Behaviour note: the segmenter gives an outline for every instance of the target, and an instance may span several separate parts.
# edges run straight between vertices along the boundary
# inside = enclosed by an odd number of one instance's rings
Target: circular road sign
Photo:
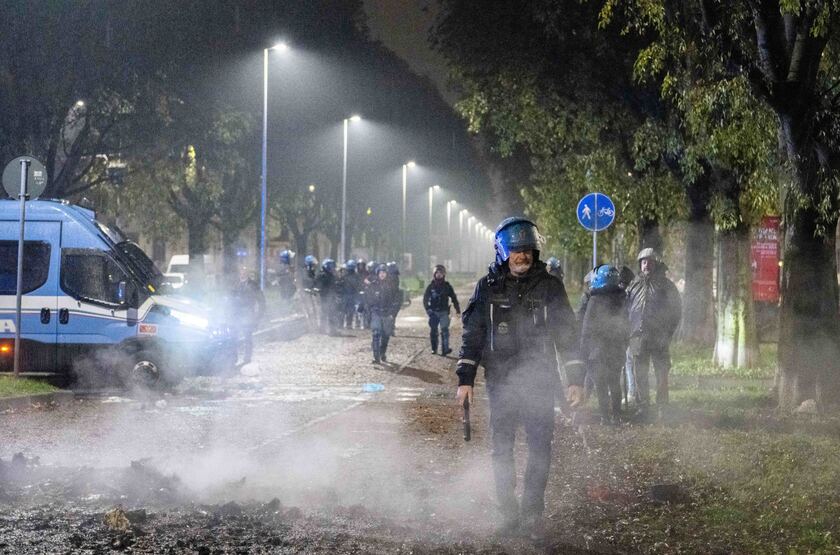
[[[41,193],[45,190],[47,183],[47,173],[43,164],[36,159],[30,156],[21,156],[8,163],[3,171],[2,178],[3,187],[7,194],[12,198],[17,199],[20,194],[20,187],[21,161],[27,160],[30,161],[27,174],[27,190],[28,198],[33,200],[39,197]]]
[[[609,197],[601,193],[590,193],[583,197],[579,202],[577,208],[577,217],[580,224],[589,231],[595,232],[604,230],[612,224],[615,218],[616,213],[614,204]]]

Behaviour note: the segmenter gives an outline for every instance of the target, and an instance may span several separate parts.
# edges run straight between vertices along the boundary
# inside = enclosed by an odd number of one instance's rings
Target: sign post
[[[4,189],[11,198],[18,196],[20,201],[19,239],[18,245],[16,287],[16,323],[13,359],[13,372],[15,377],[19,377],[20,369],[20,350],[22,323],[22,289],[24,254],[25,215],[27,197],[37,198],[45,189],[47,181],[47,174],[43,165],[32,157],[18,157],[5,166],[2,178]],[[19,182],[19,189],[15,189]],[[19,175],[19,181],[15,178]]]
[[[597,233],[607,228],[613,223],[616,214],[615,207],[611,199],[607,196],[601,193],[596,192],[585,195],[579,202],[577,208],[577,217],[580,224],[587,230],[592,232],[593,238],[593,269],[597,264]]]

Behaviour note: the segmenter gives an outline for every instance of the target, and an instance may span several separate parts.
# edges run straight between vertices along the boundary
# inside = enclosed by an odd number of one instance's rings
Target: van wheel
[[[131,365],[128,369],[128,374],[126,377],[126,386],[130,388],[139,387],[150,389],[158,388],[162,383],[161,368],[157,355],[151,351],[143,350],[133,355]]]

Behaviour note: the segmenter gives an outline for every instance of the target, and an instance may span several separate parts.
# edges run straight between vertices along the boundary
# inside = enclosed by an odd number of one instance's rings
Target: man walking
[[[433,353],[437,353],[438,343],[438,326],[440,330],[441,355],[445,356],[451,353],[449,342],[450,309],[449,300],[451,299],[457,315],[461,315],[459,302],[452,286],[446,279],[446,267],[438,264],[434,269],[433,279],[426,288],[423,299],[423,304],[429,319],[431,348]]]
[[[577,356],[578,335],[575,317],[562,282],[547,273],[545,264],[539,260],[539,235],[535,224],[525,218],[511,217],[501,222],[495,233],[496,260],[488,274],[479,281],[463,315],[463,340],[457,370],[459,382],[457,397],[459,404],[472,400],[474,383],[479,363],[484,366],[489,399],[493,465],[497,498],[501,515],[501,533],[512,533],[522,524],[534,541],[544,538],[544,493],[549,473],[554,425],[555,394],[560,382],[555,355],[555,346],[565,363],[569,381],[568,394],[571,407],[577,407],[583,400],[583,365]],[[515,493],[516,476],[513,454],[516,430],[520,425],[524,426],[527,437],[528,457],[520,510]]]
[[[652,248],[645,248],[638,254],[639,273],[627,288],[630,325],[630,339],[628,351],[631,364],[628,373],[634,377],[636,388],[636,397],[640,407],[640,416],[647,416],[649,404],[649,369],[652,362],[656,377],[656,402],[660,409],[667,405],[669,398],[668,377],[671,365],[669,347],[674,333],[679,325],[681,314],[681,302],[677,288],[665,275],[667,268],[657,253]]]
[[[376,276],[374,280],[369,282],[365,290],[365,300],[367,309],[370,313],[371,320],[372,344],[373,363],[387,362],[387,350],[390,337],[393,333],[396,312],[401,302],[399,290],[389,274],[385,264],[380,264],[376,271]]]

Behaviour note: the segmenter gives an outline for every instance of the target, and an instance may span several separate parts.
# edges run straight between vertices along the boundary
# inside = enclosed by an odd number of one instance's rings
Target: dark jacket
[[[629,335],[629,323],[627,319],[626,304],[626,294],[624,290],[617,286],[609,288],[592,289],[582,318],[581,337],[581,355],[584,360],[601,361],[617,368],[625,361],[627,340]]]
[[[367,310],[372,314],[382,316],[391,316],[395,315],[401,306],[401,293],[390,276],[384,280],[375,279],[365,286],[365,305]]]
[[[664,348],[670,341],[679,324],[681,316],[681,303],[679,293],[674,284],[665,275],[665,269],[663,265],[658,265],[648,277],[640,273],[627,288],[629,318],[630,322],[630,338],[640,338],[648,344],[656,348]]]
[[[235,287],[232,294],[233,308],[238,316],[238,320],[245,326],[254,326],[262,317],[265,311],[265,298],[256,281],[250,278],[243,281],[239,281]]]
[[[319,271],[315,278],[315,288],[318,289],[319,295],[323,298],[331,297],[334,293],[336,278],[335,274],[329,272]]]
[[[423,298],[423,305],[426,311],[443,312],[450,312],[449,300],[451,299],[457,313],[461,313],[459,302],[453,288],[449,282],[445,280],[432,280],[426,289]]]
[[[478,364],[484,365],[487,383],[514,383],[536,387],[552,387],[557,385],[559,379],[555,350],[556,346],[566,364],[570,385],[581,385],[583,381],[583,369],[578,358],[578,328],[563,283],[547,273],[544,262],[537,261],[525,276],[517,278],[510,275],[507,264],[494,265],[486,276],[479,281],[462,317],[463,333],[458,367],[459,385],[473,385]]]

